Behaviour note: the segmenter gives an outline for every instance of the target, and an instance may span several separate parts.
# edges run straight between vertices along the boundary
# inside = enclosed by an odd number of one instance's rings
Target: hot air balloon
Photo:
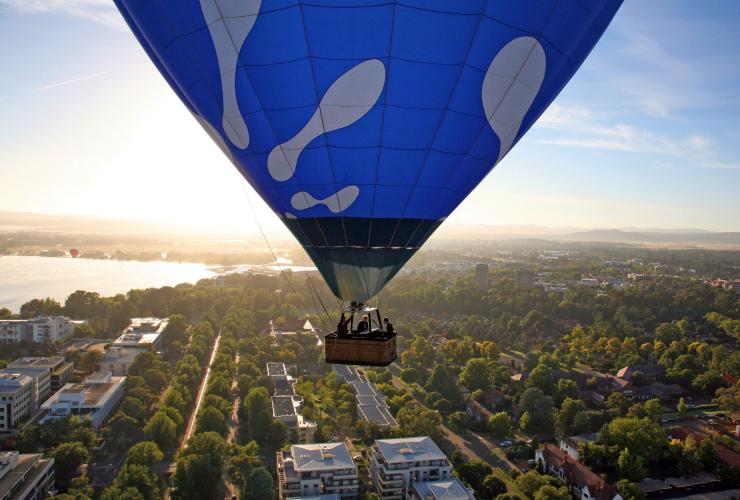
[[[69,250],[69,253],[72,258],[77,258],[79,255],[79,251],[75,248],[73,248]]]
[[[447,217],[529,129],[585,60],[620,6],[622,0],[310,0],[186,0],[155,2],[115,0],[116,5],[152,61],[192,114],[301,243],[337,298],[355,303],[354,312],[383,288]]]

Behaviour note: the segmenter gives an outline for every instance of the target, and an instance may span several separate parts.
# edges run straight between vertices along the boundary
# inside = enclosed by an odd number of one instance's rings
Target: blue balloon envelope
[[[622,0],[172,0],[114,0],[133,32],[174,91],[244,176],[283,221],[307,251],[337,297],[346,300],[366,300],[376,295],[444,220],[527,131],[581,65],[619,8]]]

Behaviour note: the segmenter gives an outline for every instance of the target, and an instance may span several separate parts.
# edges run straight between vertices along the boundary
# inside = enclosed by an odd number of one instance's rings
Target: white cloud
[[[606,125],[597,120],[598,114],[580,105],[568,106],[553,104],[537,122],[537,127],[560,132],[560,136],[541,140],[538,142],[554,145],[621,151],[633,153],[646,153],[692,160],[699,166],[710,168],[737,169],[739,164],[724,162],[718,160],[714,141],[708,136],[697,134],[676,138],[657,134],[649,130],[622,123]]]
[[[28,14],[62,13],[86,19],[117,29],[125,29],[125,23],[115,7],[112,1],[108,0],[0,0],[0,5]]]

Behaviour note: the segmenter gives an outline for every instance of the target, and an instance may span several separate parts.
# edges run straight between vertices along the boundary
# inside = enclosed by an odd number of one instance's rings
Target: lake
[[[84,259],[80,258],[21,256],[0,256],[0,307],[6,307],[17,313],[22,304],[34,298],[51,297],[63,303],[67,296],[77,290],[97,292],[104,296],[127,292],[133,288],[144,288],[176,285],[180,283],[193,283],[204,278],[214,277],[217,273],[204,264],[154,261],[150,262]]]

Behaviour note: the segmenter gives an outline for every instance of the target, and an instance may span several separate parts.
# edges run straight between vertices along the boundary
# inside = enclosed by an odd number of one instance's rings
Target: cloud
[[[34,89],[37,91],[44,91],[55,88],[87,80],[108,74],[108,71],[104,71],[96,73],[83,76],[68,80],[50,84]]]
[[[0,5],[27,14],[61,13],[85,19],[110,27],[118,29],[125,29],[126,25],[111,0],[0,0]]]
[[[540,139],[540,143],[555,145],[619,151],[633,153],[654,154],[666,157],[675,157],[694,161],[697,165],[708,168],[737,169],[739,164],[725,162],[718,160],[714,141],[706,135],[696,134],[680,137],[673,137],[657,134],[649,130],[622,123],[606,125],[597,119],[598,114],[582,106],[564,106],[554,103],[537,122],[537,127],[557,131],[560,135],[552,138]]]

